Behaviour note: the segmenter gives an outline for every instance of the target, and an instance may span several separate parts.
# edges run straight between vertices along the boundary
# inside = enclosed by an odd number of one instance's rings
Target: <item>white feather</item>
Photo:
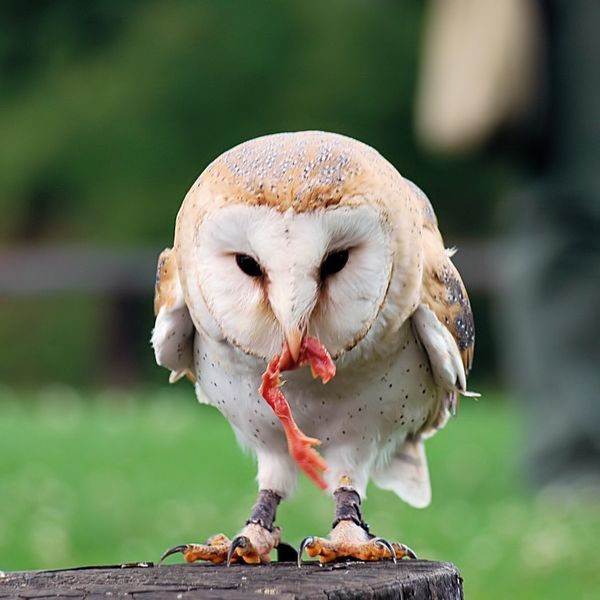
[[[454,339],[446,327],[440,322],[435,314],[428,306],[421,304],[412,316],[412,320],[415,332],[426,351],[430,361],[434,377],[439,384],[446,390],[466,390],[466,375],[458,347]]]
[[[290,211],[282,213],[271,208],[258,206],[232,205],[209,215],[199,227],[195,242],[184,257],[183,286],[198,329],[204,329],[202,312],[207,310],[213,321],[218,324],[222,336],[235,346],[264,359],[269,359],[281,350],[283,339],[282,328],[309,323],[311,333],[316,334],[334,357],[362,338],[376,319],[388,287],[393,257],[392,240],[377,211],[368,206],[302,213]],[[320,288],[319,267],[328,253],[340,249],[350,249],[348,265]],[[264,281],[249,277],[240,270],[235,261],[235,254],[249,254],[260,264],[265,274]]]
[[[374,471],[372,475],[373,480],[377,486],[385,490],[393,491],[403,500],[412,506],[418,508],[423,508],[429,505],[431,501],[431,488],[428,467],[423,440],[407,440],[396,452],[391,458],[388,464]]]
[[[156,318],[151,340],[157,364],[173,371],[168,380],[172,383],[183,377],[193,369],[193,346],[194,326],[184,299],[182,289],[177,278],[175,289],[174,303],[169,307],[165,306],[161,307]]]

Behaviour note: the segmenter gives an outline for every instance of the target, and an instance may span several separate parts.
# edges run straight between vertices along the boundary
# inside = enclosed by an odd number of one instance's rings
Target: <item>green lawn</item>
[[[235,533],[247,516],[255,495],[253,460],[239,451],[229,427],[216,410],[195,403],[190,386],[180,384],[169,389],[141,393],[107,392],[84,398],[70,388],[56,387],[34,395],[0,388],[0,569],[14,570],[156,559],[166,547],[188,541],[202,541],[213,532]],[[434,497],[430,509],[413,510],[391,494],[372,488],[363,510],[374,532],[409,544],[423,558],[450,560],[458,565],[464,577],[468,599],[525,598],[596,599],[600,583],[598,552],[600,513],[596,498],[545,492],[536,494],[525,486],[518,467],[522,434],[515,408],[490,393],[480,402],[464,401],[459,414],[441,434],[428,442]],[[332,502],[304,478],[295,497],[280,508],[278,519],[286,540],[295,545],[307,534],[326,534],[332,519]]]

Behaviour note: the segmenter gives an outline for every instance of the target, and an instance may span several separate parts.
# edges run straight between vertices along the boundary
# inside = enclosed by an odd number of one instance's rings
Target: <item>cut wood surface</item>
[[[463,598],[462,579],[453,564],[418,560],[404,560],[395,565],[390,562],[367,563],[347,562],[321,566],[315,562],[306,563],[300,569],[293,563],[274,563],[270,565],[251,566],[234,564],[230,567],[203,564],[150,566],[142,568],[99,567],[52,571],[9,572],[0,577],[0,599],[30,599],[53,598],[96,600],[111,598],[135,598],[139,600],[172,599],[255,599],[261,595],[287,599],[319,598],[324,599],[414,599],[457,600]]]

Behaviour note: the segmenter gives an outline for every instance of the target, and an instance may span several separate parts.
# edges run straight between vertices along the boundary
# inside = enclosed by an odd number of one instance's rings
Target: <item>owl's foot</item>
[[[193,562],[203,560],[218,564],[225,562],[229,564],[242,561],[251,564],[266,563],[270,562],[270,553],[273,548],[280,546],[280,529],[273,526],[277,508],[282,496],[271,490],[261,490],[248,521],[238,536],[231,540],[223,534],[217,534],[208,539],[205,544],[185,544],[172,547],[161,555],[160,562],[172,554],[181,553],[187,562]],[[287,544],[281,544],[282,549]]]
[[[280,531],[278,527],[270,531],[257,524],[250,523],[232,540],[220,533],[209,538],[205,544],[189,544],[179,545],[169,549],[160,557],[160,562],[172,554],[181,553],[187,562],[191,563],[200,560],[209,561],[214,564],[244,562],[249,564],[270,563],[270,551],[279,545],[280,539]]]
[[[351,558],[364,561],[391,559],[395,562],[405,557],[416,558],[415,553],[405,545],[397,543],[391,543],[385,539],[371,534],[368,526],[363,520],[360,508],[361,500],[357,491],[347,485],[340,485],[333,494],[336,501],[336,515],[331,533],[328,538],[310,537],[305,538],[301,543],[298,555],[298,566],[301,566],[303,552],[305,551],[312,557],[319,557],[320,562],[324,563],[338,559]],[[344,477],[339,481],[344,484],[351,483],[350,478]]]
[[[340,559],[352,558],[363,561],[371,561],[391,559],[395,562],[405,557],[416,558],[415,552],[403,544],[388,541],[383,538],[373,536],[362,527],[350,520],[341,520],[333,529],[328,538],[308,537],[303,540],[300,546],[298,554],[298,566],[302,565],[302,555],[305,550],[310,557],[318,557],[321,563],[325,563]]]

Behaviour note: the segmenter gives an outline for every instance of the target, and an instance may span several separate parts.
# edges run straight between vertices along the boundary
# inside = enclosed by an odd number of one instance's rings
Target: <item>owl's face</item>
[[[325,208],[310,212],[279,211],[269,207],[234,204],[210,213],[196,230],[191,259],[196,266],[193,282],[188,279],[185,288],[198,291],[191,293],[192,309],[207,312],[223,337],[248,354],[268,359],[281,351],[285,339],[294,354],[304,333],[316,336],[336,358],[361,342],[376,321],[386,296],[392,274],[393,257],[391,233],[377,211],[370,205]]]

